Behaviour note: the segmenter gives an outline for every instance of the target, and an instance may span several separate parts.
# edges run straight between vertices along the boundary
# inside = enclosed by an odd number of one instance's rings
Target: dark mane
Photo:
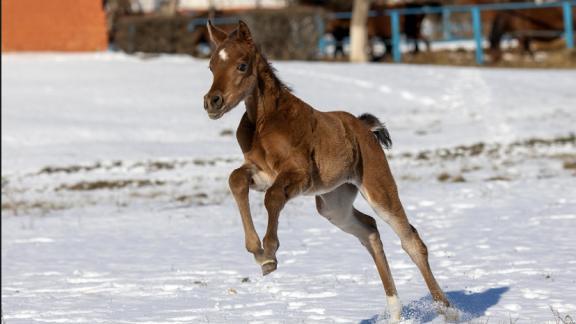
[[[292,89],[283,82],[279,78],[276,74],[277,71],[270,62],[269,62],[259,46],[256,48],[256,52],[260,59],[261,70],[264,74],[263,77],[268,78],[268,80],[273,82],[273,83],[278,89],[282,89],[292,93]]]

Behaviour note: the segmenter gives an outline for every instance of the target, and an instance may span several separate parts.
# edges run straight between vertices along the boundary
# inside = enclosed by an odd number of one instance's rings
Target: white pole
[[[350,32],[350,62],[368,62],[367,47],[367,22],[370,5],[370,0],[354,0],[352,18]]]

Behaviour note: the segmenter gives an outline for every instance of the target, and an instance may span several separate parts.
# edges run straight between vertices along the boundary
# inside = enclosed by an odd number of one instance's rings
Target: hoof
[[[460,315],[459,311],[455,308],[451,307],[452,306],[439,305],[438,309],[438,313],[444,317],[444,321],[448,323],[456,323],[460,321]]]
[[[263,276],[265,276],[274,271],[277,269],[277,262],[273,260],[268,260],[264,262],[263,262],[262,266],[261,264],[262,272]]]
[[[458,310],[454,308],[450,307],[448,307],[443,310],[442,314],[444,318],[445,322],[450,323],[456,323],[460,321],[460,315]]]

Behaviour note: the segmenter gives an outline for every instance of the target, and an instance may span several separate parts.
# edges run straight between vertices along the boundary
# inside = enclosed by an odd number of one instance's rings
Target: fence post
[[[471,9],[473,24],[473,30],[476,48],[476,63],[480,65],[484,63],[483,52],[483,42],[482,31],[481,14],[480,7],[475,6]]]
[[[563,3],[563,7],[564,27],[565,31],[564,35],[566,43],[566,47],[569,49],[573,49],[574,47],[574,39],[573,20],[571,7],[572,7],[571,3],[568,1],[564,1]]]
[[[319,13],[315,13],[315,22],[318,34],[319,34],[318,45],[320,56],[324,56],[326,52],[326,43],[324,38],[325,30],[325,23],[323,18]]]
[[[392,10],[390,14],[391,16],[392,43],[393,58],[394,62],[398,62],[397,63],[401,62],[400,38],[399,18],[399,14],[397,10]]]
[[[442,10],[442,20],[443,38],[448,41],[452,40],[451,26],[450,9],[445,7]]]

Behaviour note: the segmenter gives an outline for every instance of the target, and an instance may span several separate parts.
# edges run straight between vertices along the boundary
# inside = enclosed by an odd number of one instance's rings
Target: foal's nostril
[[[211,99],[211,105],[215,108],[220,108],[223,102],[223,100],[222,96],[218,95],[213,95]]]

